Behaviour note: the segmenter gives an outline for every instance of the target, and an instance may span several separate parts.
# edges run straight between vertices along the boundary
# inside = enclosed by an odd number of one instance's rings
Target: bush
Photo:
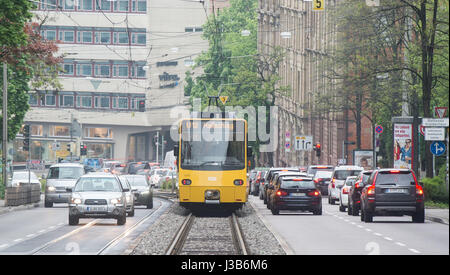
[[[429,178],[425,178],[421,180],[424,184],[425,199],[430,201],[444,203],[448,204],[449,202],[449,194],[447,191],[445,180],[438,176],[439,177]]]

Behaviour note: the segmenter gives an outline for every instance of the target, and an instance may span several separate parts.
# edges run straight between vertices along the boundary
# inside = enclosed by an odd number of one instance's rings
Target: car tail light
[[[343,194],[348,194],[348,189],[349,188],[345,187],[343,189]]]
[[[400,170],[391,170],[390,173],[400,173]]]
[[[312,191],[308,193],[309,196],[318,197],[320,194],[321,193],[317,190],[313,191]]]
[[[332,188],[335,188],[335,179],[333,178],[331,182],[332,184]]]
[[[416,195],[421,196],[425,195],[424,194],[423,189],[420,185],[416,184]]]
[[[276,193],[277,196],[287,196],[288,194],[288,193],[282,190],[278,190]]]
[[[244,181],[239,179],[234,181],[234,185],[238,186],[242,186],[244,183]]]
[[[375,195],[375,186],[374,184],[372,185],[369,187],[368,186],[367,193],[369,195]]]
[[[184,179],[181,181],[182,185],[191,185],[192,181],[191,183],[191,180],[187,179]]]
[[[316,183],[319,183],[319,181],[323,180],[319,178],[318,179],[314,179],[315,184]]]

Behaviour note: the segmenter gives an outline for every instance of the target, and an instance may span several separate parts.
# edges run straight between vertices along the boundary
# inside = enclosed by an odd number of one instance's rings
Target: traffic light
[[[66,147],[67,145],[67,151],[69,151],[70,153],[71,149],[71,144],[69,143],[67,143]]]
[[[83,156],[87,155],[87,146],[85,145],[80,145],[80,155]]]
[[[23,134],[24,138],[23,145],[23,150],[25,151],[29,151],[30,143],[30,125],[26,124],[25,126],[24,124]]]
[[[321,154],[321,145],[322,144],[318,143],[314,145],[314,151],[316,151],[316,156],[319,158]]]
[[[138,104],[139,106],[139,111],[141,112],[145,112],[145,100],[139,100]]]

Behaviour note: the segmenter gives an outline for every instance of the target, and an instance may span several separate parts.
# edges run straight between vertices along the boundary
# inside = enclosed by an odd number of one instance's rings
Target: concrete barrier
[[[17,206],[35,203],[40,201],[40,192],[41,192],[39,184],[34,184],[22,183],[17,187],[7,187],[5,194],[5,206]]]

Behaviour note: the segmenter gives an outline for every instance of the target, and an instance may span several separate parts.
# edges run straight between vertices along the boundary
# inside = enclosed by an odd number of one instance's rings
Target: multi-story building
[[[333,66],[326,57],[336,44],[336,33],[333,18],[328,14],[328,9],[333,7],[337,1],[326,1],[327,6],[321,11],[313,11],[313,1],[269,0],[259,0],[259,26],[258,45],[260,54],[269,54],[276,46],[284,49],[286,55],[278,71],[282,79],[280,85],[290,87],[290,94],[278,94],[275,102],[279,109],[278,149],[274,157],[274,165],[300,165],[323,164],[337,164],[339,159],[346,159],[348,163],[352,163],[352,145],[346,144],[357,139],[351,130],[355,126],[348,112],[334,112],[316,108],[315,104],[317,97],[326,94],[337,94],[338,88],[335,82],[329,81],[325,77],[327,68]],[[313,136],[313,144],[321,143],[321,155],[318,159],[314,151],[296,151],[294,147],[295,136]],[[369,136],[366,140],[370,140],[371,133],[363,132]],[[290,148],[286,148],[286,143],[290,143]]]
[[[36,0],[34,9],[35,21],[41,23],[41,35],[46,39],[56,41],[59,48],[59,54],[64,54],[63,68],[64,72],[58,77],[63,88],[59,90],[46,90],[30,91],[30,101],[31,109],[26,115],[24,123],[31,125],[32,139],[30,146],[31,159],[54,161],[58,158],[69,156],[67,145],[71,144],[72,154],[79,155],[79,148],[81,144],[87,145],[87,157],[96,157],[123,160],[157,160],[154,136],[166,137],[165,151],[170,150],[173,143],[170,139],[169,128],[177,120],[169,115],[171,109],[175,106],[184,105],[183,81],[185,72],[202,49],[206,49],[208,45],[201,37],[201,27],[207,18],[202,3],[174,0]],[[27,160],[27,152],[21,151],[22,137],[20,133],[14,143],[14,162],[21,162]],[[79,124],[81,131],[70,131],[76,129]],[[159,147],[159,157],[164,149]]]

